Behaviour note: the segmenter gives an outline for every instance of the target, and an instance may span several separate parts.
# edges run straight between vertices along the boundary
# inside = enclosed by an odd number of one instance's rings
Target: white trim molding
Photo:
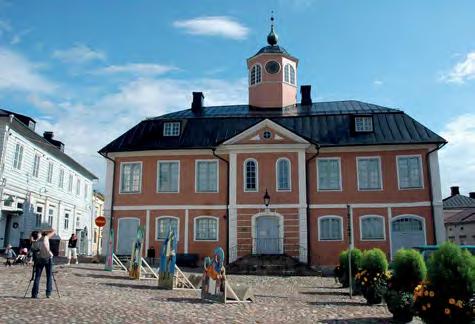
[[[424,173],[422,161],[422,156],[419,154],[415,154],[411,155],[397,155],[396,158],[396,164],[397,178],[398,190],[402,191],[411,190],[420,190],[424,189],[425,185],[424,184]],[[410,158],[412,157],[416,157],[419,159],[420,175],[421,186],[417,187],[401,188],[400,181],[399,160],[401,158]]]
[[[130,216],[132,217],[118,217],[117,224],[117,231],[115,239],[115,249],[112,250],[116,251],[117,250],[119,246],[120,230],[120,223],[122,220],[137,219],[138,221],[138,227],[140,227],[140,223],[141,223],[140,217],[134,217]],[[74,220],[74,217],[73,218]]]
[[[356,159],[356,163],[357,183],[357,189],[359,192],[376,191],[383,191],[384,189],[383,178],[383,174],[381,157],[376,155],[372,156],[357,156]],[[379,172],[380,188],[368,189],[361,189],[360,187],[359,162],[361,160],[366,160],[371,159],[377,159],[378,161],[379,168]]]
[[[429,169],[430,174],[433,205],[433,219],[435,226],[435,235],[437,244],[441,244],[447,239],[446,234],[444,223],[443,214],[443,208],[441,188],[440,172],[439,167],[438,151],[433,151],[435,152],[430,153],[428,157],[429,160],[430,170]]]
[[[173,194],[180,193],[180,181],[181,165],[180,160],[157,160],[156,175],[156,193],[165,194]],[[160,164],[162,164],[163,163],[176,163],[178,164],[177,175],[177,191],[161,191],[159,190],[160,178]]]
[[[263,211],[265,212],[260,212],[252,216],[251,220],[252,232],[252,250],[253,254],[257,253],[256,249],[257,249],[256,245],[257,233],[257,229],[256,220],[258,217],[265,216],[277,217],[279,222],[279,237],[281,241],[279,245],[279,253],[283,255],[284,247],[284,216],[276,212],[268,211]]]
[[[119,191],[118,189],[119,194],[126,194],[124,195],[133,194],[141,194],[142,192],[142,187],[143,167],[143,162],[141,161],[123,161],[125,162],[120,162],[119,171]],[[122,184],[123,166],[129,164],[139,164],[140,166],[139,190],[140,191],[133,191],[129,192],[127,191],[122,191]],[[69,187],[69,182],[68,184],[68,189]]]
[[[193,222],[194,223],[193,228],[193,241],[196,242],[218,242],[219,240],[219,217],[206,215],[202,215],[204,216],[200,216],[194,217]],[[205,240],[199,239],[196,238],[197,230],[197,221],[200,219],[215,219],[216,221],[216,239],[209,239]]]
[[[317,216],[318,239],[319,242],[337,242],[344,241],[343,221],[343,217],[342,216],[334,215],[326,215],[322,216]],[[336,218],[340,220],[341,239],[321,239],[321,221],[327,219],[333,219]]]
[[[154,240],[157,241],[164,241],[164,239],[158,239],[158,224],[160,219],[176,219],[177,221],[177,232],[176,230],[177,238],[176,237],[178,243],[179,240],[180,234],[180,218],[176,216],[164,215],[160,216],[156,216],[155,219],[155,235]]]
[[[431,205],[430,201],[423,201],[421,202],[413,202],[391,203],[359,203],[351,204],[351,208],[394,208],[403,207],[401,208],[408,207],[430,207]],[[347,209],[347,204],[310,204],[310,209]]]
[[[385,217],[380,215],[374,214],[367,214],[359,217],[359,223],[360,237],[360,241],[369,241],[367,242],[376,241],[386,241],[386,236],[387,238],[386,231],[386,226]],[[363,238],[363,220],[369,218],[377,218],[382,219],[383,223],[382,221],[383,238],[379,239],[369,238]]]
[[[341,158],[339,157],[320,157],[316,159],[316,173],[317,191],[320,192],[341,192],[343,189],[342,179],[342,175]],[[321,189],[320,187],[319,174],[319,163],[317,163],[321,160],[336,160],[338,161],[339,171],[339,189]]]
[[[196,159],[195,162],[195,193],[206,194],[212,194],[219,193],[219,187],[220,183],[219,174],[220,164],[218,159]],[[215,162],[216,164],[216,191],[198,191],[198,163],[200,162]]]
[[[276,187],[275,187],[277,192],[291,192],[292,190],[292,164],[289,158],[285,157],[281,157],[276,160],[275,165],[275,175]],[[289,166],[288,173],[288,175],[289,189],[279,189],[279,164],[277,164],[281,161],[287,161]]]
[[[254,158],[247,158],[243,163],[243,191],[246,192],[259,192],[259,166],[258,161]],[[255,180],[256,188],[253,190],[247,189],[247,163],[249,162],[254,162],[255,164]]]
[[[426,230],[427,232],[426,226],[426,222],[425,218],[414,214],[399,214],[399,215],[392,217],[391,217],[389,229],[390,239],[390,248],[391,258],[393,257],[392,252],[393,248],[392,243],[392,227],[393,223],[399,219],[404,218],[413,218],[418,220],[422,222],[422,226],[424,237],[424,245],[428,244],[427,243],[427,237]]]

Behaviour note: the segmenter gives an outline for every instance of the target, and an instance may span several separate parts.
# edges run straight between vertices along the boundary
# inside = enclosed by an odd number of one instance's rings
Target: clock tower
[[[292,56],[282,47],[278,45],[278,37],[274,30],[274,18],[271,16],[271,30],[267,37],[267,41],[268,45],[262,48],[253,56],[247,60],[247,64],[249,76],[249,105],[258,108],[281,108],[296,104],[297,86],[297,73],[298,59]]]

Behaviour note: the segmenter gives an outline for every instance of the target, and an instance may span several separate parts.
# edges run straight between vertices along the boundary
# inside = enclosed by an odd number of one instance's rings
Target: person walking
[[[12,248],[11,244],[8,244],[5,250],[4,254],[6,259],[5,266],[10,266],[11,268],[12,263],[10,262],[16,258],[16,254]]]
[[[32,292],[32,298],[38,298],[39,286],[40,281],[42,272],[44,267],[46,270],[46,297],[50,298],[52,290],[52,273],[53,269],[52,260],[53,254],[50,249],[50,244],[49,240],[55,233],[54,229],[48,229],[42,232],[42,237],[34,243],[32,249],[38,250],[35,265],[35,275],[33,287]]]
[[[77,236],[73,233],[70,238],[68,242],[68,261],[67,265],[70,265],[71,259],[71,258],[75,259],[75,264],[78,264],[77,247]]]

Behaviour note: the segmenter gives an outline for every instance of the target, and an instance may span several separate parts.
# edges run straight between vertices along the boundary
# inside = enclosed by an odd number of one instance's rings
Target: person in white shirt
[[[34,242],[34,249],[38,251],[37,254],[36,261],[34,265],[35,269],[35,274],[34,283],[32,291],[32,298],[38,298],[39,285],[43,268],[47,269],[46,270],[46,296],[48,299],[51,295],[52,289],[52,260],[53,254],[50,249],[50,244],[49,240],[55,233],[54,229],[48,229],[43,231],[42,236],[38,241]]]

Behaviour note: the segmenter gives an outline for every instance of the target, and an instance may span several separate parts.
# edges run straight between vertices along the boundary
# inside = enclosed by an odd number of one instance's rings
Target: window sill
[[[177,191],[158,191],[155,193],[160,194],[178,194],[181,192]]]
[[[292,190],[290,189],[277,189],[276,192],[292,192]]]
[[[341,187],[340,189],[323,189],[317,188],[317,192],[342,192],[342,191]]]
[[[418,190],[422,190],[425,188],[423,187],[413,187],[403,188],[399,187],[398,190],[401,191],[405,191]]]
[[[343,242],[343,239],[319,239],[320,242]]]
[[[382,188],[374,189],[362,189],[358,188],[358,192],[372,192],[383,191],[383,189]]]
[[[196,239],[192,240],[195,242],[216,242],[220,241],[218,239],[212,240]]]
[[[143,193],[140,191],[138,192],[119,192],[119,194],[131,195],[132,194],[139,194]]]
[[[361,238],[360,241],[365,242],[385,242],[386,240],[386,238],[378,239],[365,239]]]

